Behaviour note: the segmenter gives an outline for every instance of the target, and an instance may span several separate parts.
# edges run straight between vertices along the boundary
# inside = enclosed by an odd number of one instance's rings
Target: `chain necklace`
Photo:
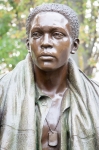
[[[62,112],[61,115],[60,115],[57,123],[53,131],[52,129],[51,129],[47,119],[45,118],[46,121],[50,131],[48,133],[48,142],[49,146],[53,146],[51,147],[57,146],[58,142],[58,131],[57,133],[56,129],[59,123],[60,119],[62,115]],[[66,92],[68,88],[67,87],[64,93]],[[64,94],[63,93],[63,95],[64,95]],[[62,104],[62,101],[61,102]]]
[[[48,142],[49,146],[53,146],[51,147],[56,146],[57,146],[58,142],[58,132],[56,130],[57,127],[60,119],[61,117],[61,115],[60,115],[57,123],[53,131],[52,129],[51,129],[47,120],[46,118],[46,121],[50,131],[48,133]]]

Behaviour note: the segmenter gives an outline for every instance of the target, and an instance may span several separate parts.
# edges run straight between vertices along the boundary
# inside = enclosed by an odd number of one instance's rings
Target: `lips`
[[[51,60],[55,58],[54,56],[48,55],[41,55],[39,58],[43,60]]]
[[[38,59],[44,60],[47,61],[52,61],[56,58],[55,55],[56,52],[55,49],[51,48],[53,49],[48,48],[44,48],[46,49],[40,50],[39,56],[38,54]]]

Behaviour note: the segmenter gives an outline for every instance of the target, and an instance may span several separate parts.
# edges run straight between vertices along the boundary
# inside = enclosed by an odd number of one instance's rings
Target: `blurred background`
[[[99,0],[0,0],[0,74],[2,74],[12,70],[16,65],[18,62],[24,59],[27,53],[27,50],[25,42],[26,40],[25,25],[27,16],[28,16],[30,10],[34,7],[40,4],[45,3],[55,2],[68,5],[76,11],[78,15],[80,23],[80,32],[79,36],[80,40],[80,45],[77,53],[75,57],[78,65],[81,69],[83,71],[87,74],[87,76],[94,79],[99,82],[99,31]]]

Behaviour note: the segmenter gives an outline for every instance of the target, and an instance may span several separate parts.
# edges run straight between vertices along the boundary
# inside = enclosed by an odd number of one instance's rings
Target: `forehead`
[[[65,29],[67,25],[68,29],[70,28],[69,22],[62,14],[55,12],[42,12],[38,14],[32,19],[31,24],[31,26],[32,28],[36,26],[41,26],[42,27],[46,26],[53,27],[61,27]]]

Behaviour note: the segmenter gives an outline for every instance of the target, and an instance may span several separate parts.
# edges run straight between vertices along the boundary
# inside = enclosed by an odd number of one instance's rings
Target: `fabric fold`
[[[1,150],[5,149],[6,150],[37,150],[37,149],[41,150],[41,136],[39,133],[41,129],[40,124],[36,117],[39,113],[35,115],[35,84],[33,68],[33,62],[29,53],[25,60],[21,61],[15,68],[14,70],[4,76],[0,78],[0,135],[0,142]],[[68,123],[70,136],[68,140],[66,136],[65,121],[65,110],[62,117],[61,126],[61,131],[62,129],[61,135],[62,139],[61,144],[61,150],[99,150],[99,123],[98,119],[99,113],[99,85],[88,79],[78,68],[72,59],[70,57],[68,64],[68,73],[69,91],[66,95],[65,100],[70,99],[70,109],[68,113]],[[66,140],[70,143],[68,148],[66,145]],[[64,110],[65,108],[65,102],[64,104]],[[40,119],[40,116],[37,117]]]
[[[1,131],[0,135],[1,139],[0,143],[2,149],[13,150],[31,150],[36,149],[36,139],[35,119],[35,89],[34,80],[33,67],[31,59],[32,58],[28,55],[26,58],[26,60],[19,63],[14,70],[10,73],[9,80],[5,83],[3,91],[6,93],[3,99],[1,96],[1,100],[4,99],[5,99],[4,104],[0,113],[2,113],[1,127]],[[9,87],[5,89],[5,86],[7,86]],[[5,80],[5,79],[7,75],[6,75],[3,80]]]

